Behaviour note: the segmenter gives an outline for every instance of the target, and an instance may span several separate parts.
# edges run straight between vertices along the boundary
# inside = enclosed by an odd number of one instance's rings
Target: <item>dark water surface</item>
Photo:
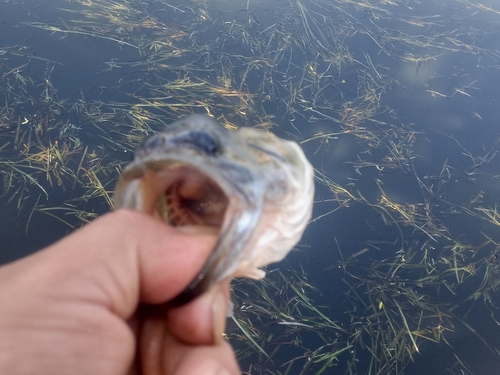
[[[500,364],[499,349],[500,219],[496,203],[500,201],[499,134],[500,90],[500,6],[494,1],[350,1],[320,0],[256,1],[11,1],[0,3],[0,170],[3,183],[0,234],[2,264],[36,251],[109,209],[117,173],[141,141],[177,118],[192,112],[210,115],[228,127],[257,126],[300,143],[317,170],[317,194],[312,221],[296,250],[281,264],[270,266],[268,278],[261,282],[235,281],[235,314],[228,328],[228,338],[236,349],[243,370],[253,374],[494,374]]]

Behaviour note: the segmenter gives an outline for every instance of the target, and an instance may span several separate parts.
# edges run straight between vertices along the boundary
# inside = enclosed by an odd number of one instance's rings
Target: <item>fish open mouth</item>
[[[229,201],[225,193],[215,181],[197,168],[187,165],[177,165],[167,167],[154,171],[146,171],[144,176],[140,180],[140,189],[135,189],[134,184],[129,184],[125,189],[134,189],[136,194],[142,194],[142,211],[152,214],[171,226],[175,227],[186,226],[200,226],[220,229],[222,225]]]
[[[157,211],[169,225],[175,226],[196,225],[215,227],[219,228],[222,224],[228,201],[224,193],[216,183],[211,179],[195,170],[191,170],[189,175],[176,181],[164,191],[164,195],[157,200]]]
[[[201,168],[185,162],[166,159],[160,160],[156,159],[143,162],[124,171],[117,185],[114,205],[118,208],[126,208],[136,210],[154,216],[168,225],[177,228],[189,226],[196,232],[206,234],[216,234],[220,236],[230,207],[230,194],[224,190],[224,181],[217,183],[217,176],[211,177]],[[219,248],[215,247],[209,259],[200,273],[185,290],[169,302],[169,306],[181,306],[207,291],[213,280],[220,281],[213,274],[212,266],[218,264],[219,258],[213,258]]]

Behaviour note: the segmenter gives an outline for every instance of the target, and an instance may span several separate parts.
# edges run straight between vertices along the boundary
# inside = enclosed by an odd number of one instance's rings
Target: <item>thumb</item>
[[[66,298],[94,303],[105,307],[124,319],[128,319],[135,311],[139,302],[152,303],[163,303],[179,294],[192,280],[198,273],[215,245],[217,239],[215,234],[193,231],[189,234],[167,225],[159,220],[139,212],[124,210],[120,210],[104,215],[46,249],[11,265],[0,276],[0,281],[5,278],[11,282],[20,277],[24,278],[23,285],[29,285],[29,293],[51,294],[56,299]],[[29,267],[29,272],[20,272],[19,268]]]

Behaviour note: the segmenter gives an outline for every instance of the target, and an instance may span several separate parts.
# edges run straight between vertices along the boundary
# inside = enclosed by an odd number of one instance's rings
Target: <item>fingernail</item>
[[[220,286],[216,286],[217,290],[214,294],[211,305],[212,313],[214,340],[214,344],[219,344],[222,340],[227,318],[227,298],[224,292]]]

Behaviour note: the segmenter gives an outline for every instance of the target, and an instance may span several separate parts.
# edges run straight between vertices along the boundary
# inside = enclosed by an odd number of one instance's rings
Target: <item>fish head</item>
[[[296,143],[278,138],[272,133],[251,128],[243,128],[233,131],[228,130],[212,119],[201,115],[190,115],[173,123],[163,131],[151,137],[136,151],[134,159],[123,171],[118,182],[115,195],[115,209],[122,208],[134,209],[154,216],[172,226],[197,226],[214,230],[218,235],[218,242],[199,275],[188,288],[189,299],[195,297],[222,280],[238,277],[262,278],[265,274],[261,268],[271,263],[282,260],[299,240],[311,216],[314,187],[313,169],[301,149]]]

